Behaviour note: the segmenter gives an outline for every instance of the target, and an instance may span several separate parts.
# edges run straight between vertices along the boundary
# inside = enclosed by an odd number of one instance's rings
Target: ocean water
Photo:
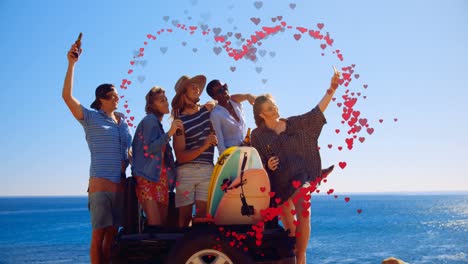
[[[312,197],[312,232],[308,250],[308,263],[381,263],[382,259],[392,256],[400,258],[409,263],[459,264],[468,262],[468,194],[438,195],[358,195],[352,194],[350,202],[344,202],[344,194],[337,197],[320,195]],[[0,263],[89,263],[88,249],[91,231],[86,197],[44,197],[8,198],[2,197],[0,201]],[[362,210],[361,214],[356,213],[358,209]]]

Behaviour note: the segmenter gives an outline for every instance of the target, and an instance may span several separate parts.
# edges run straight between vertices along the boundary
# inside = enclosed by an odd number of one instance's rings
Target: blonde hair
[[[265,127],[265,121],[260,115],[262,112],[262,105],[268,101],[273,101],[273,96],[270,94],[265,94],[263,95],[257,96],[254,103],[253,108],[254,119],[257,126],[258,127]]]
[[[152,107],[152,105],[157,97],[165,94],[165,90],[161,87],[157,86],[153,86],[149,91],[145,97],[146,100],[145,111],[148,114],[152,113],[156,115],[158,118],[163,116],[165,114],[158,111],[159,110],[154,110]]]

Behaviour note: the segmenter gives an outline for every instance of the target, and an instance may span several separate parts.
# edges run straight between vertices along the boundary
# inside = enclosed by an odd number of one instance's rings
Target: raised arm
[[[68,61],[68,66],[63,87],[62,94],[63,99],[68,107],[75,118],[82,121],[84,117],[80,102],[72,95],[73,85],[73,81],[74,69],[75,65],[78,60],[78,57],[75,57],[73,53],[81,54],[81,49],[78,49],[77,44],[73,44],[67,55]]]
[[[246,100],[252,105],[254,104],[256,97],[254,95],[250,94],[235,94],[230,96],[232,100],[238,102],[236,103],[240,103]]]
[[[326,93],[321,100],[318,105],[320,110],[323,112],[325,111],[329,104],[339,84],[338,81],[340,77],[340,73],[334,66],[334,74],[331,80],[330,86],[329,89],[327,89]]]

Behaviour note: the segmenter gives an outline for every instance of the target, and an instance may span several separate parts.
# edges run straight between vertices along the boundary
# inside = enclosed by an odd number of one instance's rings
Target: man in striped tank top
[[[182,120],[183,124],[183,129],[182,133],[176,133],[173,145],[176,157],[177,174],[176,195],[175,199],[176,205],[179,209],[179,227],[189,226],[192,216],[192,208],[194,203],[196,207],[196,217],[202,218],[206,217],[208,190],[213,167],[214,146],[218,144],[216,135],[212,131],[210,117],[210,112],[213,108],[215,104],[198,105],[199,98],[204,88],[206,81],[206,77],[202,75],[198,75],[191,78],[187,76],[182,76],[177,82],[175,86],[176,94],[171,103],[173,116]]]

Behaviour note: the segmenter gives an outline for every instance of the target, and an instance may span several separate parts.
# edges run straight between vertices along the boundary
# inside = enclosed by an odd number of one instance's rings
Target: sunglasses
[[[228,86],[225,82],[225,84],[217,88],[216,94],[219,94],[220,95],[224,93],[226,91],[230,91],[228,90]]]

